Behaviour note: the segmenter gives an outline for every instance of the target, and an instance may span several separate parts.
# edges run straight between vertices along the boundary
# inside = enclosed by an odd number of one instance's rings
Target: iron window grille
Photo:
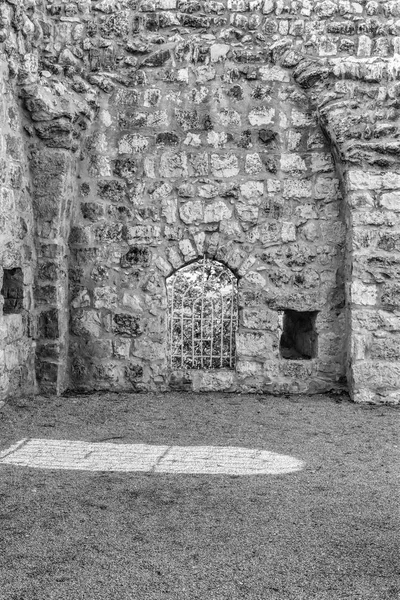
[[[168,342],[170,366],[174,368],[208,369],[234,368],[236,347],[235,342],[238,309],[237,296],[237,280],[233,273],[223,265],[204,257],[204,258],[180,269],[167,279],[168,305]]]

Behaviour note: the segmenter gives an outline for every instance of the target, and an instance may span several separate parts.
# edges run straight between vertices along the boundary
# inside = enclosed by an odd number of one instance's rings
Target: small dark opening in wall
[[[21,268],[15,268],[13,269],[4,269],[3,274],[3,285],[0,293],[4,296],[3,314],[11,314],[20,313],[23,308],[23,274]]]
[[[280,353],[283,359],[300,360],[306,360],[311,359],[317,356],[317,344],[318,338],[315,326],[316,324],[317,311],[310,311],[300,312],[293,310],[284,310],[282,317],[282,332],[280,342]]]

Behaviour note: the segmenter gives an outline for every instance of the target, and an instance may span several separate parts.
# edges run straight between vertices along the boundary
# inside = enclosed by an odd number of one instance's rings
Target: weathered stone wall
[[[342,202],[330,152],[306,98],[281,67],[267,65],[255,68],[251,76],[238,70],[236,62],[226,59],[231,46],[215,43],[207,45],[208,65],[182,52],[174,67],[169,50],[160,67],[150,66],[142,71],[146,84],[129,89],[119,87],[103,100],[97,120],[87,140],[80,168],[80,204],[70,236],[73,270],[71,347],[73,382],[84,387],[149,388],[169,386],[170,375],[167,363],[166,291],[165,277],[181,266],[204,254],[229,266],[239,276],[240,324],[237,336],[237,372],[195,372],[182,374],[186,385],[191,378],[195,389],[215,388],[245,390],[314,391],[337,385],[344,373],[344,290],[343,277],[345,229],[340,212]],[[319,342],[318,357],[310,361],[282,360],[279,353],[278,310],[318,311],[317,326]],[[174,384],[178,386],[179,374],[173,373]],[[187,33],[188,46],[194,35]]]
[[[226,2],[175,1],[21,2],[1,3],[0,35],[17,93],[23,100],[31,147],[32,196],[37,228],[38,284],[37,309],[40,313],[37,367],[42,388],[60,391],[67,386],[125,389],[163,389],[172,383],[166,360],[166,275],[204,253],[227,264],[239,277],[241,310],[236,373],[173,375],[174,384],[191,381],[195,389],[322,390],[342,384],[345,370],[356,401],[391,402],[399,401],[399,294],[398,259],[399,165],[398,121],[400,13],[397,2],[230,0]],[[317,310],[318,356],[310,361],[284,360],[278,354],[277,310]],[[72,310],[69,340],[67,309]]]
[[[35,348],[35,322],[32,317],[33,303],[33,284],[36,260],[33,244],[33,221],[31,207],[28,167],[22,131],[19,106],[16,104],[13,89],[7,83],[8,66],[4,61],[0,61],[0,239],[0,265],[1,281],[3,286],[3,274],[10,270],[21,269],[23,281],[22,288],[22,308],[11,308],[11,312],[4,309],[4,298],[0,295],[0,400],[26,393],[32,393],[35,388],[34,366]]]

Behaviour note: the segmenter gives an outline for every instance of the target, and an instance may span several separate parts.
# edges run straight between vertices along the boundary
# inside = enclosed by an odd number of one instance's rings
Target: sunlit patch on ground
[[[0,464],[47,469],[67,469],[93,471],[147,472],[162,473],[256,475],[289,473],[301,470],[305,465],[302,461],[293,457],[268,451],[230,446],[226,447],[210,446],[179,446],[136,444],[94,443],[79,441],[40,439],[24,439],[0,454]]]

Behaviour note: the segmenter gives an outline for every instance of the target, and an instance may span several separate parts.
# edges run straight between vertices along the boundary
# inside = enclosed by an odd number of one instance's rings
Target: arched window
[[[221,264],[206,258],[204,258],[180,269],[167,279],[168,312],[169,357],[171,368],[205,369],[235,368],[235,334],[237,327],[237,280],[233,273]]]

